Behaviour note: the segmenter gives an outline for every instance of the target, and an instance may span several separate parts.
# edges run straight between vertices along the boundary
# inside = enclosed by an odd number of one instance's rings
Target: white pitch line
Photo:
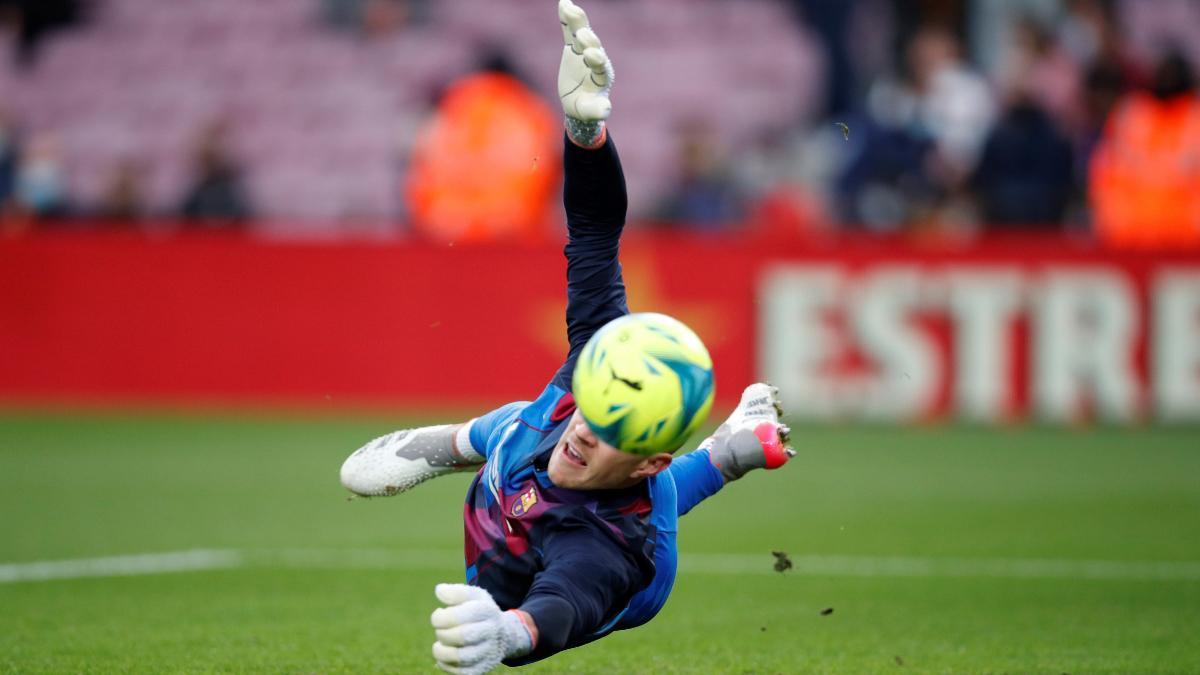
[[[198,550],[79,559],[0,564],[0,583],[100,577],[132,576],[235,568],[242,566],[244,562],[240,552],[233,550]]]
[[[451,576],[461,571],[462,551],[442,550],[333,549],[204,549],[184,551],[84,559],[0,564],[0,584],[61,579],[130,576],[243,568],[358,569],[444,571]],[[1099,560],[842,556],[798,555],[790,557],[794,566],[785,575],[814,576],[956,578],[1069,579],[1161,581],[1200,581],[1200,562],[1110,561]],[[774,575],[773,559],[768,555],[694,553],[682,555],[679,568],[680,574],[738,575]]]

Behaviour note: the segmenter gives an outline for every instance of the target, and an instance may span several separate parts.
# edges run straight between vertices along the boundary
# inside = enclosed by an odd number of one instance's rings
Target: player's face
[[[666,453],[646,457],[623,452],[599,439],[587,424],[580,412],[576,411],[569,422],[566,430],[552,453],[548,468],[550,478],[556,485],[570,489],[616,489],[630,486],[664,469],[670,464],[671,455]]]

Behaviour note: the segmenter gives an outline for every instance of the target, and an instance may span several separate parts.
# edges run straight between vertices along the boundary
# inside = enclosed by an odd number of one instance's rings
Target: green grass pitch
[[[801,456],[780,472],[758,472],[729,487],[681,521],[682,570],[664,612],[648,625],[554,657],[526,670],[537,673],[1200,673],[1200,436],[1196,429],[886,428],[816,427],[796,431]],[[0,413],[0,672],[435,673],[430,652],[434,583],[461,580],[461,507],[467,476],[448,477],[394,498],[348,501],[336,479],[344,455],[375,435],[417,422],[411,419],[143,414],[52,414]],[[199,550],[232,563],[190,572],[41,580],[17,578],[35,562]],[[784,573],[773,572],[772,549],[788,552],[797,567]]]

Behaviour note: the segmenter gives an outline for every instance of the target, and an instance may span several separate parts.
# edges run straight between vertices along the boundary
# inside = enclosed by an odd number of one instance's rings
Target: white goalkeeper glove
[[[484,588],[461,584],[439,584],[434,588],[438,600],[448,606],[434,610],[431,617],[437,640],[433,645],[432,652],[439,668],[444,671],[461,675],[479,675],[488,672],[500,664],[503,659],[528,654],[533,649],[533,635],[515,611],[502,611]]]
[[[565,43],[558,76],[558,92],[565,113],[570,120],[598,125],[608,118],[612,109],[609,94],[614,77],[613,67],[596,34],[589,26],[587,14],[570,0],[559,0],[558,13]]]

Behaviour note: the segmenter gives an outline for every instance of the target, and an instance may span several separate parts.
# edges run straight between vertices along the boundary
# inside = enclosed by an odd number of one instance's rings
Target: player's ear
[[[655,475],[667,469],[671,463],[672,459],[672,455],[668,453],[660,453],[647,457],[639,464],[631,476],[631,478],[647,478]]]

